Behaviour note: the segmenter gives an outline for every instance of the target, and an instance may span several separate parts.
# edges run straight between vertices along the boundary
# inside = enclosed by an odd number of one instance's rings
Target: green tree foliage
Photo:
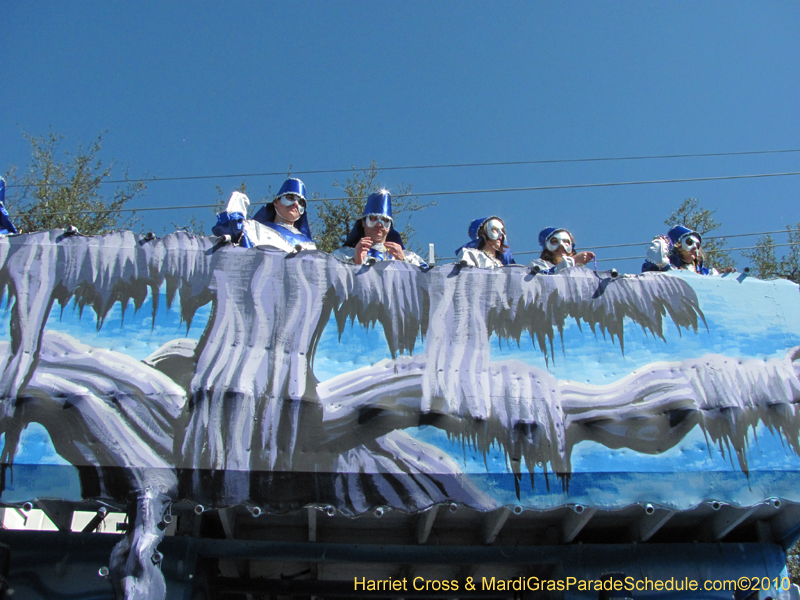
[[[344,184],[337,181],[333,185],[346,195],[346,199],[326,199],[314,194],[314,199],[322,200],[317,210],[317,217],[312,220],[311,226],[318,249],[330,253],[341,246],[355,222],[361,218],[368,195],[382,187],[378,182],[379,169],[373,160],[371,166],[360,170],[353,167],[353,174]],[[410,220],[412,214],[436,203],[432,202],[421,202],[411,195],[411,185],[401,184],[392,190],[392,207],[395,224],[405,244],[412,240],[415,232]],[[408,218],[402,230],[397,227],[399,214],[408,213]]]
[[[775,242],[771,235],[765,235],[758,240],[756,248],[742,252],[751,262],[751,268],[756,276],[762,279],[785,278],[800,284],[800,222],[793,226],[787,226],[789,249],[778,261],[775,249]]]
[[[790,246],[787,254],[783,256],[780,263],[778,276],[788,279],[796,283],[800,283],[800,222],[792,227],[787,227],[789,234],[789,240]]]
[[[174,231],[181,231],[198,236],[203,236],[210,235],[205,231],[206,221],[197,217],[196,213],[192,213],[186,222],[182,225],[172,220],[172,225],[173,229],[164,228],[164,235]],[[225,193],[220,186],[216,186],[217,194],[217,206],[211,209],[212,213],[212,227],[216,220],[217,214],[221,212],[225,211],[230,195]],[[247,185],[244,181],[233,191],[238,191],[245,194],[247,193]],[[260,207],[260,201],[255,203],[255,211]],[[250,210],[251,215],[254,214],[254,210]]]
[[[707,234],[720,229],[720,224],[713,217],[717,211],[703,208],[697,198],[687,198],[676,211],[672,212],[664,222],[670,228],[679,224],[683,225],[700,233],[703,238],[702,248],[704,253],[706,266],[716,268],[721,271],[735,266],[729,251],[724,249],[727,243],[726,238],[720,236],[713,239],[707,239]]]
[[[751,271],[757,277],[763,279],[773,278],[777,272],[779,264],[775,252],[775,243],[771,235],[767,234],[757,241],[757,247],[751,250],[746,250],[742,252],[745,257],[751,260]]]
[[[796,542],[789,550],[787,554],[787,570],[792,583],[800,586],[800,542]]]
[[[109,195],[103,194],[103,183],[110,178],[115,164],[113,160],[107,166],[99,156],[104,133],[100,133],[95,141],[85,150],[80,144],[75,152],[63,151],[63,160],[58,150],[65,136],[51,131],[47,136],[35,136],[23,133],[24,137],[30,142],[32,151],[31,161],[26,171],[19,176],[16,168],[12,167],[7,177],[10,187],[16,185],[19,191],[9,202],[13,207],[13,219],[17,228],[24,232],[30,232],[74,226],[82,233],[88,235],[100,234],[116,229],[130,229],[136,220],[134,215],[124,217],[121,211],[128,202],[147,188],[143,182],[130,182],[122,187],[118,186]],[[122,178],[127,180],[127,171],[123,170]]]

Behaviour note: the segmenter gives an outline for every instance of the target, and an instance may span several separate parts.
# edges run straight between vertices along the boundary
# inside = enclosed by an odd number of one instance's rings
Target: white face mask
[[[485,232],[488,239],[494,241],[505,237],[505,231],[503,222],[498,219],[491,219],[485,223]]]
[[[551,252],[555,252],[561,245],[569,255],[572,250],[572,241],[569,233],[562,231],[550,236],[547,241],[547,249]]]
[[[690,234],[682,238],[680,242],[680,247],[686,251],[690,251],[694,249],[699,248],[701,244],[700,239],[696,235]]]
[[[371,215],[366,217],[366,226],[370,228],[375,228],[380,221],[385,229],[389,229],[392,224],[392,220],[390,217],[382,216]]]
[[[286,207],[290,207],[296,203],[298,204],[299,215],[303,215],[305,211],[306,201],[298,195],[294,194],[287,194],[280,197],[280,203]]]

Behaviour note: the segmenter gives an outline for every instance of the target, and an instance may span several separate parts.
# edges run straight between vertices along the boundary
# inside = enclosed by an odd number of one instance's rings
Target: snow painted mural
[[[787,281],[764,282],[742,275],[702,277],[693,274],[620,276],[578,268],[553,276],[534,275],[517,266],[490,271],[449,264],[425,271],[403,263],[386,262],[370,267],[347,265],[315,250],[290,254],[215,245],[215,239],[176,234],[149,241],[127,232],[86,239],[53,231],[0,239],[3,322],[0,340],[0,431],[2,435],[2,502],[8,504],[49,497],[69,500],[138,498],[137,527],[116,547],[110,567],[119,587],[132,559],[147,563],[164,532],[156,526],[173,501],[184,498],[212,508],[243,504],[278,513],[305,506],[329,506],[350,516],[381,506],[415,513],[451,501],[483,511],[509,505],[545,509],[570,504],[611,508],[646,502],[681,510],[711,499],[742,506],[773,498],[800,501],[795,474],[800,468],[800,292]],[[163,587],[151,565],[136,585]]]

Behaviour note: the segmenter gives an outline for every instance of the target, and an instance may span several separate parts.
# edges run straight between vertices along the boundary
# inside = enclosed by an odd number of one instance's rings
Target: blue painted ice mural
[[[646,501],[683,509],[710,498],[746,505],[770,495],[796,499],[791,479],[798,466],[800,307],[798,286],[786,281],[764,282],[744,276],[702,277],[693,274],[625,276],[574,268],[558,276],[533,276],[520,266],[491,271],[448,265],[425,272],[404,264],[345,265],[319,252],[285,254],[214,246],[213,240],[178,234],[150,242],[125,232],[97,238],[64,237],[59,231],[0,240],[2,415],[6,478],[3,499],[67,494],[68,488],[32,478],[27,489],[9,478],[25,466],[48,465],[77,472],[82,496],[122,496],[144,485],[156,472],[168,497],[190,497],[209,504],[257,503],[276,511],[321,502],[355,514],[380,504],[414,512],[448,500],[486,510],[509,503],[545,508],[568,503],[612,507]],[[677,472],[696,482],[677,493],[671,482]]]

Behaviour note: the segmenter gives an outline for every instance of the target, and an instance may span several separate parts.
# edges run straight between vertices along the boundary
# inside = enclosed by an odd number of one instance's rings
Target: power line
[[[786,229],[725,235],[721,236],[706,236],[705,240],[711,240],[763,235],[777,234],[799,232],[800,228],[786,228]],[[591,250],[649,246],[652,240],[644,242],[607,245],[595,245],[582,248],[582,250]],[[120,209],[119,212],[126,211],[135,211],[169,210],[173,209],[219,207],[219,205],[196,205],[185,207],[156,207],[136,209]],[[74,214],[82,214],[95,211],[69,211],[65,212],[31,214],[25,216],[50,216]],[[623,257],[601,258],[596,259],[597,262],[616,260],[643,260],[642,255],[632,257]],[[706,251],[707,254],[719,251],[736,251],[756,249],[761,246],[750,246],[748,247],[728,248]],[[541,250],[514,252],[515,256],[539,254]],[[797,245],[790,243],[783,244],[769,244],[769,247],[783,247]],[[439,261],[454,260],[458,257],[440,257]]]
[[[540,160],[464,163],[429,165],[416,165],[381,167],[376,170],[382,171],[466,168],[500,166],[512,166],[546,164],[556,164],[666,159],[734,156],[797,153],[800,149],[786,149],[784,150],[773,150],[663,155],[608,157],[578,158],[572,159],[548,159]],[[286,175],[286,171],[272,172],[208,175],[144,178],[140,179],[108,180],[99,183],[103,184],[149,183],[175,181],[276,176]],[[352,167],[348,169],[327,169],[292,171],[292,175],[349,173],[368,170],[370,168],[358,168]],[[8,185],[7,188],[24,187],[34,187],[67,186],[70,182],[55,182],[40,184],[18,184]]]
[[[501,193],[528,191],[537,191],[601,187],[610,187],[638,185],[691,182],[729,180],[789,176],[800,175],[800,172],[787,172],[783,173],[752,174],[746,175],[672,179],[619,182],[562,185],[488,189],[480,190],[471,190],[398,194],[398,197],[442,196],[468,194]]]
[[[171,206],[154,207],[128,208],[123,208],[111,210],[106,208],[102,209],[91,209],[72,211],[59,211],[43,213],[16,213],[9,215],[14,219],[21,217],[51,217],[67,215],[87,214],[96,212],[111,213],[132,212],[130,213],[164,210],[182,210],[202,208],[225,208],[218,204],[209,204],[205,205]]]
[[[725,235],[713,236],[703,236],[704,241],[713,240],[760,235],[765,235],[796,232],[800,230],[796,228],[786,228],[786,229],[761,232],[757,232]],[[599,246],[590,246],[584,249],[589,250],[615,248],[649,245],[652,241],[652,240],[646,242]]]
[[[630,260],[644,260],[644,256],[635,256],[633,257],[620,257],[596,259],[599,262],[617,260],[615,261]],[[720,251],[736,251],[758,249],[760,246],[751,246],[749,247],[727,248],[717,250]],[[784,247],[797,245],[790,243],[783,244],[770,244],[769,247]],[[716,251],[710,251],[705,253],[708,254],[714,253]]]
[[[710,181],[734,180],[794,176],[800,175],[800,172],[785,172],[781,173],[772,173],[673,179],[577,184],[486,189],[430,192],[421,192],[393,195],[398,198],[411,197],[451,196],[458,195],[519,192],[528,191],[547,191],[551,190],[625,186]],[[111,212],[132,212],[162,210],[183,210],[201,208],[220,208],[220,204],[207,204],[203,205],[131,208],[118,209]],[[84,214],[98,211],[92,210],[83,210],[79,211],[62,211],[58,213],[31,213],[27,216],[50,216],[54,214],[66,215],[71,214]],[[363,197],[346,197],[322,198],[308,198],[307,202],[339,201],[365,198]],[[106,212],[102,208],[99,212]]]
[[[755,232],[736,234],[721,236],[710,236],[703,238],[706,240],[763,235],[800,232],[800,228],[786,228],[786,229],[761,232]],[[581,251],[588,250],[609,249],[631,247],[645,247],[651,244],[652,240],[644,242],[596,246],[581,247]],[[513,252],[514,256],[519,256],[535,254],[540,254],[542,250],[528,250],[530,251]],[[637,257],[611,258],[596,259],[598,261],[640,259],[644,258],[641,256]],[[732,251],[758,248],[758,246],[750,246],[752,247],[730,248],[721,248],[716,251]],[[779,247],[793,245],[791,244],[770,244],[770,247]],[[454,260],[458,257],[443,257],[438,260]],[[715,251],[707,251],[708,254]]]

